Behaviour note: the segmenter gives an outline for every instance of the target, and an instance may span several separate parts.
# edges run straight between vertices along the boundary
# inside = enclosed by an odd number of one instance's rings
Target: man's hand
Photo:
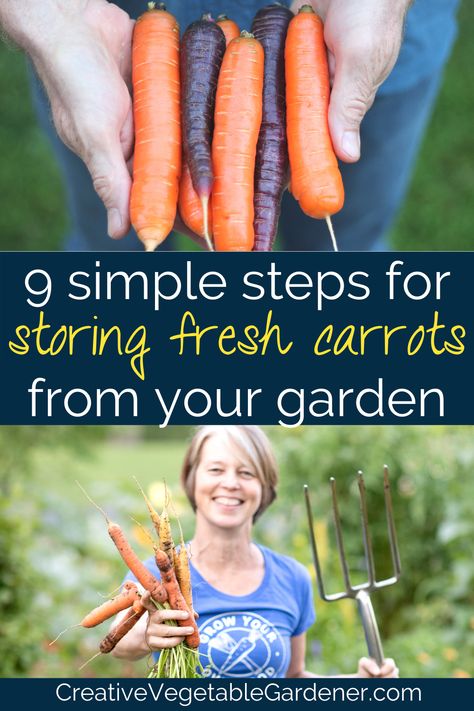
[[[133,124],[131,100],[129,89],[131,68],[131,43],[133,22],[125,12],[105,0],[73,0],[67,3],[56,0],[14,2],[6,0],[0,18],[7,32],[31,57],[48,94],[55,127],[62,141],[84,161],[91,175],[95,189],[105,205],[108,215],[108,231],[111,237],[120,237],[126,234],[130,226],[129,219],[130,172],[127,166],[133,151]]]
[[[401,45],[405,15],[411,0],[312,0],[308,2],[299,0],[292,3],[291,8],[295,13],[302,4],[310,4],[325,22],[325,41],[328,48],[329,67],[332,84],[332,90],[329,108],[329,127],[335,151],[338,157],[345,162],[356,162],[360,156],[360,123],[373,102],[378,88],[387,77],[395,64]]]

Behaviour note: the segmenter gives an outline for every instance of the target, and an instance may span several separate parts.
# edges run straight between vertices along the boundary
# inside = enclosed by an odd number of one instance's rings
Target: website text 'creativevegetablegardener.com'
[[[9,403],[7,412],[0,411],[0,422],[19,424],[157,424],[199,424],[207,422],[278,423],[292,428],[301,424],[384,422],[460,424],[470,422],[472,346],[471,316],[474,258],[468,254],[285,254],[281,256],[256,253],[252,270],[241,255],[196,254],[192,261],[186,254],[127,254],[127,260],[116,254],[54,254],[30,253],[27,257],[13,253],[0,255],[1,332],[0,365],[6,383],[3,401]]]
[[[58,684],[55,691],[56,698],[61,702],[139,702],[143,703],[156,702],[177,704],[182,707],[188,707],[195,703],[223,702],[228,703],[268,702],[272,703],[289,702],[333,702],[422,702],[422,690],[416,686],[393,686],[389,685],[351,686],[326,685],[325,681],[288,686],[283,682],[269,682],[262,686],[256,687],[245,682],[236,684],[231,682],[225,685],[217,682],[209,682],[205,685],[173,687],[162,683],[156,685],[148,682],[140,686],[124,686],[118,681],[111,682],[103,686],[76,686],[71,682],[66,681]]]

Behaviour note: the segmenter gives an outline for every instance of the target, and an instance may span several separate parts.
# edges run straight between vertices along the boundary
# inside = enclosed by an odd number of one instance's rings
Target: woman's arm
[[[286,676],[289,678],[318,678],[318,675],[308,671],[305,668],[306,638],[306,633],[302,634],[291,638],[291,655],[290,664]]]
[[[370,678],[374,677],[379,678],[398,678],[400,672],[392,659],[385,659],[383,665],[380,669],[374,660],[365,658],[361,658],[358,665],[358,669],[355,674],[343,675],[336,675],[336,678]],[[306,639],[306,633],[291,638],[291,658],[289,667],[286,676],[290,678],[321,678],[321,676],[306,670],[305,665]]]

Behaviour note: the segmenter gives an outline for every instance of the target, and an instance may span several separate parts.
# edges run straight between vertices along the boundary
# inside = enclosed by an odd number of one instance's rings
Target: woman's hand
[[[310,4],[325,22],[324,37],[328,48],[329,68],[333,87],[329,107],[329,127],[335,151],[339,158],[346,162],[356,162],[360,156],[360,144],[359,127],[364,116],[373,103],[377,89],[387,77],[395,64],[401,45],[405,15],[412,0],[310,0],[296,0],[290,7],[295,13],[301,5]]]
[[[175,610],[158,610],[152,601],[149,592],[144,591],[140,600],[148,611],[117,644],[112,652],[113,656],[131,661],[135,661],[147,656],[152,652],[176,646],[184,640],[186,636],[194,631],[193,626],[180,627],[164,624],[168,620],[186,620],[189,616],[187,612]],[[121,613],[115,620],[114,625],[118,624],[125,613]]]
[[[187,635],[192,634],[195,629],[191,626],[172,626],[164,623],[170,620],[186,620],[190,615],[185,611],[167,609],[163,610],[158,610],[150,598],[149,593],[144,593],[142,597],[142,602],[148,611],[148,619],[145,632],[145,645],[151,651],[159,651],[163,649],[174,647],[184,641]]]
[[[392,658],[385,659],[381,667],[380,668],[373,659],[364,657],[359,660],[357,675],[357,677],[366,678],[399,678],[399,670]]]

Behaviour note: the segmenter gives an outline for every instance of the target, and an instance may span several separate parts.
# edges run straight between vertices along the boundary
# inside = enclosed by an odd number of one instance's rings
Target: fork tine
[[[313,557],[313,560],[316,572],[316,581],[320,597],[324,600],[328,601],[325,591],[324,586],[321,567],[317,549],[317,546],[314,531],[312,506],[311,508],[309,489],[308,485],[304,485],[304,493],[307,513],[310,536],[310,540]]]
[[[384,465],[384,493],[386,513],[388,533],[392,562],[394,569],[395,578],[398,580],[401,574],[401,564],[398,545],[395,525],[393,515],[393,510],[390,485],[389,476],[389,470],[387,465]]]
[[[330,477],[330,481],[332,498],[333,511],[333,515],[335,527],[336,539],[340,562],[346,589],[346,592],[354,592],[354,591],[351,585],[349,568],[348,567],[345,551],[338,504],[337,500],[336,481],[334,477]]]
[[[369,529],[366,498],[364,481],[362,472],[358,471],[358,482],[360,501],[360,506],[363,538],[364,552],[368,575],[368,589],[375,587],[375,572],[372,546]]]

